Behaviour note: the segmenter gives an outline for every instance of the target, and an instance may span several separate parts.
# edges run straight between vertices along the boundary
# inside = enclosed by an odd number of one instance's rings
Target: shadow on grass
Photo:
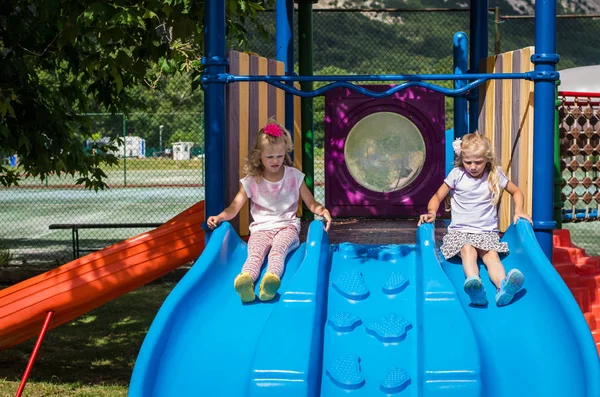
[[[58,383],[76,383],[128,385],[135,360],[147,331],[163,301],[174,286],[171,282],[146,286],[131,292],[92,311],[70,322],[48,331],[30,376],[30,381]],[[0,352],[0,377],[9,380],[17,380],[21,378],[36,340],[31,340]]]

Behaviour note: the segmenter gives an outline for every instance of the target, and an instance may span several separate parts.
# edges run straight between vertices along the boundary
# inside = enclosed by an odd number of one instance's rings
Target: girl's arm
[[[243,205],[248,199],[246,192],[242,185],[240,183],[240,188],[238,192],[229,206],[219,214],[216,216],[210,216],[207,220],[207,224],[211,230],[212,229],[216,228],[220,222],[224,221],[228,221],[235,217],[239,212]]]
[[[328,210],[321,204],[315,200],[313,195],[308,188],[303,180],[300,190],[300,195],[303,201],[310,211],[317,215],[325,218],[326,222],[325,230],[328,231],[330,227],[331,223],[331,216]]]
[[[437,211],[438,211],[440,204],[444,199],[450,191],[450,187],[445,183],[443,183],[438,190],[432,197],[429,202],[427,208],[427,214],[422,214],[419,219],[418,226],[419,226],[423,223],[431,223],[435,221]]]
[[[524,195],[516,185],[510,180],[505,188],[508,193],[512,195],[515,207],[514,216],[514,223],[516,224],[518,219],[521,218],[525,219],[531,223],[532,223],[532,219],[528,214],[524,212]]]

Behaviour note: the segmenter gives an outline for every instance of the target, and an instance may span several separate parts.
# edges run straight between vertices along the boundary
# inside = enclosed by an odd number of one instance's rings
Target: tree
[[[110,2],[87,0],[5,0],[0,10],[0,155],[18,154],[20,162],[19,172],[0,164],[0,183],[5,186],[17,185],[21,175],[44,178],[51,173],[66,173],[79,177],[77,183],[96,190],[106,188],[105,175],[101,167],[116,163],[116,158],[109,153],[118,143],[115,138],[106,145],[98,144],[90,151],[83,151],[83,143],[94,132],[87,117],[80,115],[95,107],[111,112],[125,112],[134,104],[133,89],[144,84],[150,85],[162,75],[184,70],[192,71],[194,88],[198,87],[203,49],[203,1],[177,0],[118,0]],[[249,40],[244,27],[249,22],[262,32],[255,15],[269,0],[226,0],[228,38],[242,46]]]
[[[192,142],[198,144],[204,140],[203,135],[198,129],[197,131],[191,130],[176,130],[173,134],[168,141],[168,145],[171,146],[176,142]]]

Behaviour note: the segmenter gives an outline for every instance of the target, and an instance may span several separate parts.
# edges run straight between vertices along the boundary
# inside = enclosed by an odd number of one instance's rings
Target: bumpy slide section
[[[416,245],[370,246],[344,243],[331,247],[319,221],[311,223],[306,243],[290,255],[279,298],[271,303],[242,304],[232,288],[232,281],[246,257],[246,246],[226,223],[216,229],[201,257],[164,303],[147,335],[136,363],[129,391],[129,396],[222,395],[262,397],[281,396],[449,396],[454,397],[544,395],[594,397],[600,395],[600,368],[592,338],[571,294],[538,247],[530,226],[521,222],[504,236],[513,250],[504,262],[508,269],[518,266],[525,274],[527,287],[509,307],[497,308],[493,302],[493,287],[486,281],[490,305],[485,308],[471,307],[461,287],[464,277],[460,264],[440,261],[431,224],[418,228]]]
[[[39,333],[46,315],[50,311],[54,312],[50,325],[53,328],[77,317],[117,297],[142,286],[155,279],[198,257],[204,247],[204,232],[201,227],[204,217],[204,202],[200,202],[173,218],[157,229],[129,239],[83,257],[47,272],[4,289],[0,291],[0,350],[4,349],[30,339]]]
[[[431,241],[415,245],[366,246],[351,244],[341,244],[333,249],[332,264],[329,278],[328,317],[324,329],[324,343],[320,395],[325,396],[387,396],[391,395],[412,396],[481,396],[482,386],[478,373],[479,365],[475,337],[462,307],[457,301],[455,292],[435,259],[428,256],[429,248],[433,254],[435,247]]]

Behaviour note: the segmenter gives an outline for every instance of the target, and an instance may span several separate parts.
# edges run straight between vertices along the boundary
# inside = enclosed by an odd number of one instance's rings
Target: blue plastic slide
[[[233,280],[240,270],[247,256],[247,244],[240,239],[229,223],[224,222],[212,234],[200,257],[165,300],[150,328],[138,355],[131,381],[128,395],[141,397],[158,396],[248,396],[249,384],[254,383],[260,385],[279,375],[260,368],[261,360],[276,362],[278,356],[293,346],[282,345],[284,339],[296,334],[298,339],[309,343],[318,329],[309,328],[311,321],[304,322],[308,312],[319,317],[312,320],[312,325],[320,324],[320,311],[315,309],[322,306],[316,295],[317,287],[323,289],[329,252],[328,237],[319,221],[310,231],[306,242],[288,256],[279,294],[272,302],[263,303],[258,300],[249,304],[242,304],[233,287]],[[311,351],[301,351],[296,359],[304,366]],[[285,335],[269,332],[282,327]],[[318,366],[311,371],[318,375]],[[283,373],[283,377],[295,375]],[[277,328],[271,325],[278,322]]]
[[[600,397],[600,364],[590,332],[571,294],[538,247],[530,225],[524,221],[508,230],[504,237],[512,251],[504,260],[507,269],[517,267],[526,275],[525,288],[508,307],[496,308],[494,301],[494,290],[482,268],[482,274],[490,302],[487,308],[470,307],[462,288],[464,277],[460,264],[441,261],[435,242],[432,224],[418,228],[416,245],[369,246],[345,243],[330,246],[320,221],[311,223],[306,241],[289,257],[279,296],[271,303],[242,304],[231,285],[246,257],[246,245],[226,222],[214,231],[202,255],[165,301],[150,329],[138,356],[129,389],[130,397],[207,395],[264,397],[327,396],[483,396],[487,397],[554,396]]]
[[[509,227],[502,240],[507,242],[512,252],[502,260],[506,271],[517,267],[525,276],[524,289],[514,297],[513,303],[505,307],[497,307],[494,302],[495,288],[490,281],[485,267],[481,266],[481,274],[490,304],[485,308],[470,307],[468,296],[463,293],[458,293],[461,304],[475,333],[481,366],[480,375],[485,397],[519,396],[600,396],[600,369],[598,356],[591,333],[575,300],[568,288],[545,256],[538,244],[530,224],[520,219],[516,226]],[[442,266],[456,291],[461,291],[464,277],[460,262],[443,261]]]

